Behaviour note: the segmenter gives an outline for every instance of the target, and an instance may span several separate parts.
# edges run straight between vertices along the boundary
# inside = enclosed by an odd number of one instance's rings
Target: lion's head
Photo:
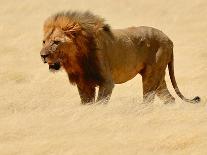
[[[40,53],[42,59],[44,63],[48,63],[50,71],[51,70],[58,70],[65,64],[71,63],[71,61],[74,61],[76,54],[77,56],[78,51],[74,38],[80,31],[80,27],[77,23],[71,22],[64,16],[60,16],[55,20],[54,16],[52,19],[52,17],[47,20],[46,21],[44,25],[44,34],[43,45],[42,49]]]
[[[79,13],[81,12],[63,12],[54,15],[47,19],[44,24],[44,32],[43,45],[42,49],[40,53],[42,59],[44,63],[48,63],[49,69],[53,71],[58,70],[62,67],[65,69],[69,76],[70,83],[79,83],[82,81],[88,81],[88,83],[98,83],[98,81],[101,81],[101,77],[99,67],[97,61],[96,51],[98,47],[97,46],[97,34],[103,30],[104,32],[109,33],[110,31],[108,25],[104,24],[104,19],[94,15],[89,12]]]

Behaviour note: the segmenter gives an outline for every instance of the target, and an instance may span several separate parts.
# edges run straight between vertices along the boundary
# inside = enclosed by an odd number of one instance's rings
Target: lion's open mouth
[[[59,70],[61,66],[59,62],[55,62],[57,63],[51,64],[49,65],[49,69],[52,70]]]

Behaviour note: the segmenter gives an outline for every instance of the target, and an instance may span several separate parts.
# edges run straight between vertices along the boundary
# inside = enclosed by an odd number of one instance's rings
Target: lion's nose
[[[48,54],[44,55],[42,55],[40,56],[44,59],[50,55]]]
[[[46,58],[50,55],[48,54],[44,54],[46,55],[41,55],[41,56],[44,61],[44,63],[47,63],[45,59]]]

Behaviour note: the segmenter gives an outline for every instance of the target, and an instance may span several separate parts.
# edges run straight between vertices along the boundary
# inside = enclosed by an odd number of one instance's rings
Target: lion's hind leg
[[[156,76],[155,72],[152,68],[154,67],[151,66],[146,66],[144,70],[142,71],[141,75],[142,75],[143,91],[143,103],[152,103],[154,101],[155,95],[156,90],[158,85],[158,81],[156,80]]]
[[[149,103],[154,101],[155,94],[162,100],[166,103],[173,103],[175,100],[176,99],[172,96],[167,88],[167,86],[165,80],[164,81],[165,75],[165,67],[161,70],[158,69],[159,66],[154,67],[152,66],[147,66],[144,71],[143,71],[141,75],[142,75],[143,89],[143,97],[144,103]]]
[[[156,95],[163,101],[165,102],[163,103],[174,103],[175,102],[175,98],[171,95],[167,87],[166,83],[167,82],[163,79],[160,84],[156,91]]]

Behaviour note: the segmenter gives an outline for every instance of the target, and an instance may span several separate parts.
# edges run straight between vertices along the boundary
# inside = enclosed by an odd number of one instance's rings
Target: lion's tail
[[[197,103],[201,101],[199,100],[201,100],[199,96],[196,96],[196,97],[192,99],[188,99],[183,96],[178,87],[177,84],[174,73],[174,60],[173,55],[172,53],[172,58],[170,62],[168,64],[168,68],[171,81],[171,82],[176,93],[181,99],[187,102],[193,103]]]

